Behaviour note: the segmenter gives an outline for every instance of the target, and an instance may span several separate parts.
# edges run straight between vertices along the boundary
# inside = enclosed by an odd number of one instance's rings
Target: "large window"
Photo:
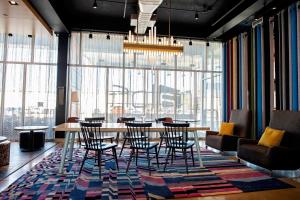
[[[175,119],[184,119],[199,120],[202,125],[208,126],[214,129],[218,128],[221,118],[221,81],[222,73],[221,58],[222,54],[221,43],[215,42],[211,42],[209,46],[203,41],[194,41],[191,47],[188,40],[180,40],[184,45],[184,54],[181,56],[152,56],[141,54],[123,53],[122,47],[123,35],[118,35],[110,34],[110,40],[106,40],[106,34],[94,33],[92,38],[89,37],[89,33],[81,32],[72,33],[70,46],[69,73],[69,96],[71,96],[71,91],[78,91],[80,98],[80,103],[72,103],[72,107],[79,107],[78,116],[82,118],[92,116],[102,116],[106,117],[108,122],[115,122],[118,116],[132,116],[139,118],[145,115],[147,119],[154,119],[158,117],[169,116]],[[68,115],[72,115],[70,111]]]
[[[56,94],[56,74],[57,52],[57,38],[51,36],[47,33],[37,33],[33,36],[29,35],[17,34],[10,35],[2,33],[0,35],[0,109],[1,120],[0,122],[1,134],[7,137],[11,140],[16,140],[19,138],[17,133],[13,127],[24,125],[46,125],[50,127],[46,136],[49,140],[53,138],[53,134],[51,128],[54,124],[55,118]]]

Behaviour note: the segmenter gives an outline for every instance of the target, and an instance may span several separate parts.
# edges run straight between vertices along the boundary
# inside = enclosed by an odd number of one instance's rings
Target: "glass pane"
[[[128,98],[128,92],[125,93],[125,90],[124,92],[124,96],[122,95],[123,89],[123,70],[121,69],[109,69],[109,75],[108,94],[108,122],[116,122],[118,117],[119,117],[123,115],[123,107],[122,103],[124,98],[124,99]]]
[[[46,35],[36,35],[34,39],[35,39],[34,46],[34,62],[43,63],[56,63],[57,61],[58,38],[57,37],[53,37]]]
[[[176,114],[176,118],[179,119],[195,119],[194,112],[194,99],[193,101],[194,95],[194,73],[192,72],[184,72],[181,71],[177,72],[177,94],[178,98],[177,99]]]
[[[6,70],[5,87],[4,107],[3,128],[3,135],[7,137],[12,140],[16,140],[18,139],[18,135],[16,131],[14,131],[14,127],[22,125],[22,102],[23,80],[23,75],[24,65],[18,64],[7,64]]]
[[[3,65],[4,64],[0,63],[0,108],[1,110],[2,100],[2,88],[3,74]],[[0,128],[1,132],[0,135],[3,135],[2,126],[3,121],[1,121],[0,124]]]
[[[24,125],[45,125],[50,127],[46,136],[46,138],[51,139],[53,138],[52,128],[55,124],[55,119],[56,97],[56,66],[38,65],[28,65],[27,68],[26,79],[25,102]]]
[[[105,94],[106,88],[106,68],[87,67],[81,68],[83,67],[72,67],[70,71],[70,97],[72,91],[77,91],[79,95],[79,102],[71,102],[70,98],[70,111],[69,116],[78,116],[82,119],[89,117],[94,117],[105,116],[106,112],[105,113],[106,107],[106,92]]]
[[[0,34],[0,61],[3,61],[4,59],[4,48],[5,34],[1,33]]]
[[[15,35],[11,36],[8,36],[7,39],[7,61],[11,61],[30,62],[31,60],[32,47],[31,49],[32,42],[32,38],[27,36],[21,35]]]
[[[126,69],[125,72],[125,77],[124,94],[126,98],[124,100],[124,114],[137,117],[141,117],[144,113],[144,70],[140,70]]]
[[[166,116],[173,117],[174,119],[175,113],[175,104],[176,98],[175,79],[175,72],[173,71],[159,71],[159,85],[158,89],[159,93],[159,99],[158,116]],[[178,99],[178,93],[177,95],[177,101]]]
[[[145,113],[146,119],[153,119],[157,117],[157,100],[158,95],[157,85],[156,83],[158,82],[157,77],[158,79],[157,73],[159,73],[155,70],[146,70],[145,85]]]

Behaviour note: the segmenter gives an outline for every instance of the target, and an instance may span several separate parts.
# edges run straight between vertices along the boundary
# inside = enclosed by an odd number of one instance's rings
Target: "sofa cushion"
[[[265,146],[270,148],[275,146],[279,146],[284,135],[285,131],[283,130],[271,129],[273,128],[267,127],[264,132],[258,143],[260,145]]]
[[[219,135],[233,135],[234,129],[234,123],[230,123],[222,122],[221,127],[220,125]]]

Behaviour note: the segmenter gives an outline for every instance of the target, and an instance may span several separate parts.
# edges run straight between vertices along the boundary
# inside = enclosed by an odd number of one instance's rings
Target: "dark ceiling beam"
[[[25,4],[26,1],[28,5],[29,3],[35,10],[46,22],[52,29],[55,33],[69,33],[69,31],[68,29],[58,15],[50,3],[49,0],[23,0]]]
[[[228,21],[226,22],[220,27],[208,36],[210,37],[208,38],[217,38],[221,36],[225,33],[239,24],[248,18],[254,15],[259,11],[273,1],[271,0],[257,0],[249,6],[248,6],[240,12],[234,17],[233,17]]]

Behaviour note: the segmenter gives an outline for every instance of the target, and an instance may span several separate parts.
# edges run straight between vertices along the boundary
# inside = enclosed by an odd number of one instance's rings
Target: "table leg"
[[[69,142],[70,136],[70,132],[66,132],[64,142],[63,151],[62,153],[60,165],[59,169],[59,173],[61,173],[62,175],[63,171],[64,165],[67,152]]]
[[[197,132],[198,131],[194,131],[194,138],[197,151],[198,157],[200,164],[200,168],[204,168],[201,156],[200,147],[199,140]]]
[[[75,138],[75,132],[70,132],[70,138],[71,136],[70,140],[70,144],[69,142],[70,145],[69,158],[70,162],[72,159],[74,146]]]

